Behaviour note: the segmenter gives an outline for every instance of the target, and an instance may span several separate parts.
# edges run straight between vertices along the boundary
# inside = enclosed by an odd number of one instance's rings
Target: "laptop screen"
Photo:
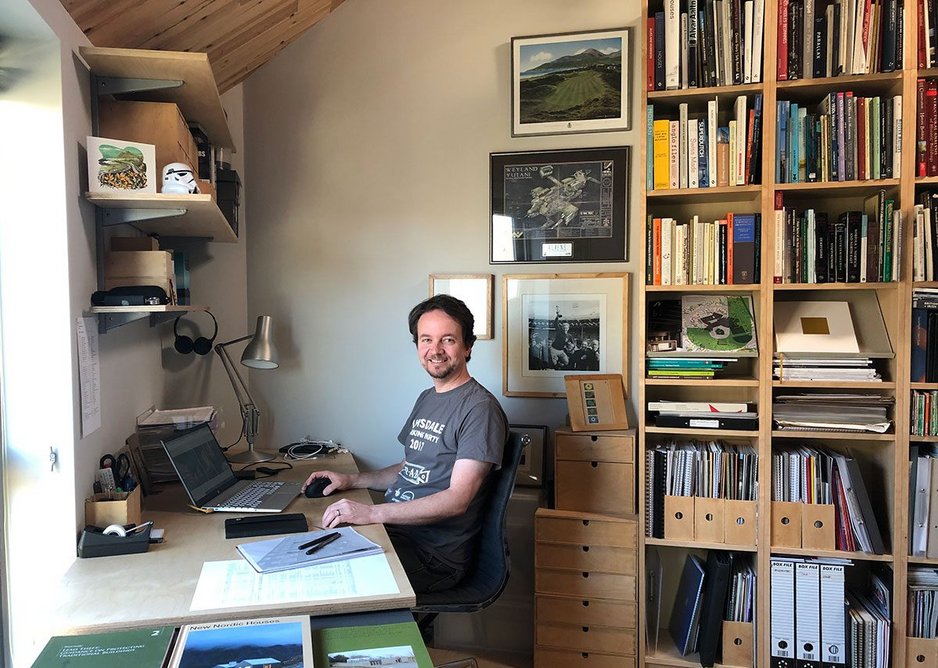
[[[201,425],[175,438],[163,441],[163,445],[194,505],[201,506],[235,483],[236,479],[209,426]]]

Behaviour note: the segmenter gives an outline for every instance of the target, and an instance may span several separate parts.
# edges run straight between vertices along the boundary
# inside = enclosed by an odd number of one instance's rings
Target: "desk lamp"
[[[254,445],[259,423],[260,413],[247,387],[227,351],[228,346],[250,339],[241,356],[241,364],[249,368],[262,369],[276,369],[279,365],[277,352],[271,340],[271,317],[266,315],[257,317],[256,332],[252,335],[248,335],[223,343],[215,345],[214,350],[221,358],[240,405],[243,424],[243,431],[249,448],[244,452],[229,456],[229,461],[236,463],[257,463],[270,461],[275,458],[273,454],[267,455],[255,451]]]

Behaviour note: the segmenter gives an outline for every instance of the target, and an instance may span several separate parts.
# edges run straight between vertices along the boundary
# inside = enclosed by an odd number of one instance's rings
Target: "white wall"
[[[346,0],[336,11],[245,82],[246,177],[251,231],[248,241],[248,300],[251,311],[268,310],[276,318],[283,360],[278,371],[252,377],[256,397],[270,406],[267,430],[279,445],[308,435],[338,439],[369,465],[385,465],[400,458],[397,434],[419,390],[430,384],[418,364],[405,321],[409,308],[425,297],[430,273],[495,273],[495,339],[476,343],[469,371],[500,398],[512,422],[557,425],[565,422],[565,400],[502,397],[501,275],[522,273],[632,271],[634,284],[640,277],[641,224],[631,211],[630,263],[559,265],[488,265],[489,152],[624,145],[638,147],[644,116],[633,104],[633,131],[542,137],[510,138],[510,37],[631,26],[635,43],[641,38],[640,5],[616,0],[487,0],[441,3],[430,0]],[[640,49],[633,43],[632,96],[638,99]],[[634,200],[642,170],[634,154],[630,189]]]

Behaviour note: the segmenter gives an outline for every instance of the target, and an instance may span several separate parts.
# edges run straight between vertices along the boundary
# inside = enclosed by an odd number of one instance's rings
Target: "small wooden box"
[[[724,512],[724,540],[725,544],[752,546],[757,544],[756,501],[726,500]]]
[[[694,511],[695,503],[695,497],[671,496],[665,496],[665,538],[671,540],[695,540],[695,515]]]
[[[112,524],[141,524],[141,496],[140,487],[136,486],[131,492],[115,493],[111,495],[101,493],[85,500],[85,524],[104,528]]]
[[[787,547],[800,548],[802,544],[802,509],[805,504],[798,502],[781,502],[773,501],[771,505],[772,509],[771,542],[772,547]]]
[[[803,504],[802,513],[802,546],[805,548],[831,550],[835,550],[835,509],[833,504]]]
[[[722,625],[722,655],[721,664],[727,666],[736,666],[749,668],[753,666],[754,649],[753,623],[724,621]]]
[[[556,507],[560,509],[616,515],[632,515],[635,511],[634,430],[593,434],[587,433],[574,433],[564,428],[556,431],[554,462]]]
[[[695,540],[703,542],[718,543],[724,543],[724,524],[725,502],[722,498],[696,497],[694,503],[694,522]]]
[[[143,142],[154,145],[157,171],[153,176],[162,184],[162,170],[165,165],[175,162],[183,163],[196,170],[198,169],[198,155],[194,140],[177,105],[173,103],[142,101],[120,101],[101,98],[99,105],[99,134],[109,137],[121,137],[138,142]]]

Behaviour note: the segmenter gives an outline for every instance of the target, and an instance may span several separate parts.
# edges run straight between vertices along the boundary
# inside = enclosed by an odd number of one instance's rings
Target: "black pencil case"
[[[305,515],[301,513],[290,513],[288,514],[262,515],[230,518],[225,520],[225,527],[226,539],[240,538],[258,536],[304,532],[308,531],[308,525]]]

